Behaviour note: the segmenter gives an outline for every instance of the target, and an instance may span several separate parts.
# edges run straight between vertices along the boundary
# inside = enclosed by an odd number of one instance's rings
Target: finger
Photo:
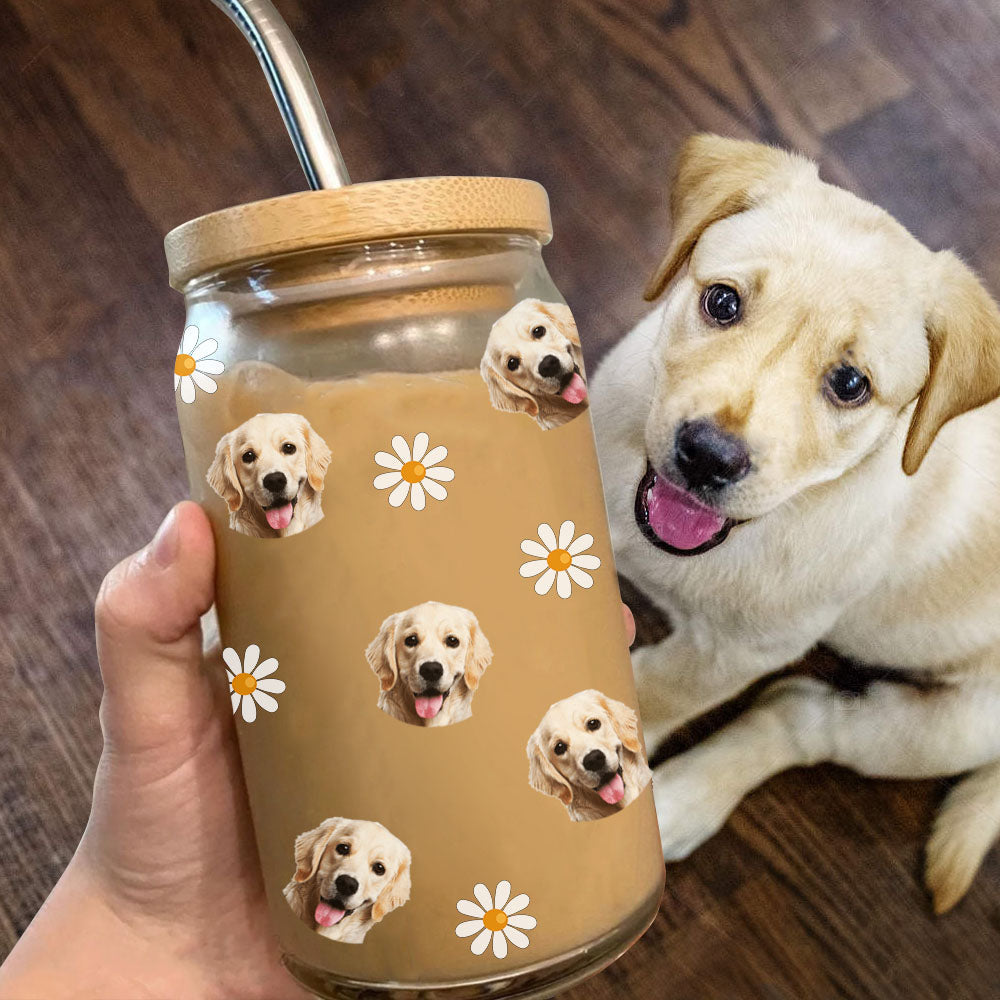
[[[633,614],[628,606],[623,603],[622,608],[624,618],[627,637],[629,647],[633,646],[636,636],[636,624]]]
[[[149,545],[121,562],[107,576],[98,595],[95,612],[98,652],[105,689],[101,718],[106,740],[116,747],[133,750],[183,738],[186,732],[194,732],[212,710],[212,693],[202,670],[200,617],[212,606],[215,556],[211,527],[201,507],[189,501],[172,508]]]

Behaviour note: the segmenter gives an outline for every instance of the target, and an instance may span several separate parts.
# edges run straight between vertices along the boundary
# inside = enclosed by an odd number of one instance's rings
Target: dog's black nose
[[[690,487],[720,488],[738,482],[749,472],[751,464],[748,448],[741,439],[723,430],[711,420],[701,419],[683,423],[676,434],[675,445],[675,459],[678,471]]]
[[[264,488],[273,493],[280,493],[284,491],[287,484],[287,478],[284,473],[278,472],[272,472],[265,475],[262,481]]]
[[[543,377],[547,378],[556,376],[562,374],[562,367],[558,358],[554,355],[549,354],[543,357],[538,366],[538,374]]]
[[[438,661],[428,661],[420,665],[419,670],[420,676],[430,683],[434,683],[440,680],[443,675],[443,667]]]
[[[337,876],[334,883],[339,894],[344,897],[348,897],[357,892],[359,885],[358,880],[350,875],[343,874]]]
[[[600,750],[595,749],[588,752],[583,758],[582,762],[585,769],[592,772],[599,772],[605,770],[606,766],[606,759],[604,753]]]

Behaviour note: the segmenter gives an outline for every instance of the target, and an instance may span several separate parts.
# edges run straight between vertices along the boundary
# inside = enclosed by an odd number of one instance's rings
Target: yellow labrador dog
[[[646,296],[667,298],[609,354],[596,379],[594,412],[618,566],[672,618],[673,635],[633,656],[649,748],[678,726],[823,642],[845,658],[879,668],[863,696],[849,698],[817,680],[795,679],[774,685],[748,712],[701,744],[657,768],[654,786],[665,858],[682,858],[715,832],[746,793],[781,769],[831,760],[873,776],[921,778],[969,772],[942,804],[927,851],[926,880],[939,913],[962,897],[1000,828],[1000,403],[1000,311],[974,275],[952,252],[931,252],[881,209],[819,179],[814,163],[759,144],[698,135],[683,148],[671,194],[673,240]]]
[[[499,411],[525,413],[534,418],[542,430],[560,427],[587,409],[588,399],[578,332],[571,312],[565,304],[544,302],[538,299],[524,299],[493,324],[481,363],[481,374],[488,388],[493,407]]]
[[[284,896],[297,916],[324,937],[347,943],[361,943],[373,925],[409,900],[411,885],[410,875],[411,855],[406,846],[378,822],[337,818],[325,819],[319,826],[297,836],[294,850],[295,872],[284,890]]]
[[[572,821],[588,821],[613,815],[634,801],[650,781],[651,773],[643,755],[636,712],[623,703],[609,698],[597,690],[585,690],[551,705],[528,743],[529,783],[535,790],[560,799]]]
[[[217,445],[214,459],[207,475],[208,482],[229,507],[231,529],[256,537],[284,537],[302,532],[322,520],[321,496],[331,453],[326,443],[314,430],[305,416],[289,413],[260,413],[222,437]]]
[[[387,617],[365,651],[366,657],[380,684],[378,707],[392,717],[411,724],[431,727],[449,725],[470,718],[473,696],[486,669],[492,661],[492,649],[474,614],[465,608],[429,601]]]

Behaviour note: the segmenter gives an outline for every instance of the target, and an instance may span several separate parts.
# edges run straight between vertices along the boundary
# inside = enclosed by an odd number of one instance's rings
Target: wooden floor
[[[208,0],[0,0],[0,339],[0,502],[0,950],[12,945],[65,865],[84,825],[99,742],[91,605],[104,571],[147,538],[167,506],[186,492],[169,370],[183,320],[182,302],[166,285],[161,239],[168,228],[208,210],[299,189],[303,181],[250,48]],[[865,0],[619,0],[278,0],[309,55],[355,180],[444,173],[500,173],[538,178],[550,191],[557,235],[546,259],[581,324],[590,365],[644,311],[639,292],[666,239],[665,177],[679,141],[698,129],[787,143],[819,158],[824,174],[883,204],[932,247],[956,246],[1000,292],[1000,8],[989,0],[928,0],[910,3]],[[785,774],[751,796],[721,834],[669,873],[661,913],[645,939],[617,965],[571,993],[574,1000],[646,997],[676,1000],[824,1000],[832,998],[987,1000],[1000,996],[1000,858],[993,852],[969,897],[946,918],[933,920],[918,877],[923,839],[942,788],[935,784],[868,782],[831,767]]]

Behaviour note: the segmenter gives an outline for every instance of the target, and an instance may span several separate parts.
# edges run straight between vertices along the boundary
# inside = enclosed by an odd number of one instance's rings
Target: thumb
[[[207,517],[198,505],[188,500],[172,508],[149,545],[118,564],[105,578],[97,599],[95,611],[98,653],[105,690],[100,713],[106,743],[115,751],[129,753],[170,744],[180,751],[187,735],[195,740],[213,711],[212,687],[201,667],[201,639],[200,618],[213,604],[215,555],[213,535]]]

